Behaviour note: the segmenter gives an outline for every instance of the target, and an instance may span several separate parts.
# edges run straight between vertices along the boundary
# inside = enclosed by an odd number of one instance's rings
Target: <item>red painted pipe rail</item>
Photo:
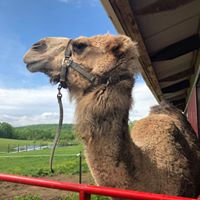
[[[78,192],[79,194],[80,200],[90,200],[91,193],[92,194],[114,197],[125,198],[137,200],[194,200],[196,199],[180,197],[158,194],[142,192],[126,190],[111,188],[98,186],[94,186],[83,184],[79,184],[66,182],[62,182],[51,180],[36,178],[20,176],[5,174],[0,173],[0,181],[4,181],[24,184],[37,186],[55,189],[68,190],[66,191]]]

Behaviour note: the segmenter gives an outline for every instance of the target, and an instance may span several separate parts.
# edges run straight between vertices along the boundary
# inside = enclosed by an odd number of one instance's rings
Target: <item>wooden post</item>
[[[82,154],[80,150],[79,157],[79,182],[81,185],[82,181]]]
[[[8,153],[10,153],[10,145],[8,143]]]

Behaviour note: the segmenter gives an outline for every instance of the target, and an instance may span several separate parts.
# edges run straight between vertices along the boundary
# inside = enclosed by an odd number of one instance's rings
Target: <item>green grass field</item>
[[[33,144],[34,141],[28,140],[20,140],[10,139],[0,138],[0,152],[8,152],[8,145],[11,146],[15,146],[19,145],[22,146],[28,144]]]
[[[27,152],[13,153],[9,153],[1,154],[0,157],[0,172],[17,174],[21,175],[34,176],[38,177],[39,176],[44,176],[49,175],[51,174],[49,168],[49,158],[50,152],[49,148],[44,150],[33,151]],[[78,174],[79,170],[79,156],[76,156],[81,149],[81,148],[82,147],[79,146],[75,147],[62,147],[57,149],[54,160],[54,166],[55,174],[60,174],[64,173],[69,174]],[[84,172],[88,171],[87,166],[83,160],[83,170]]]
[[[14,147],[29,145],[34,145],[32,144],[38,145],[42,145],[50,143],[51,142],[41,141],[25,140],[10,139],[0,138],[0,156],[2,152],[3,153],[7,153],[7,152],[12,150],[12,152]]]
[[[50,149],[46,149],[42,150],[39,150],[23,152],[11,153],[0,153],[0,172],[7,173],[11,173],[23,175],[36,176],[44,176],[50,174],[49,167],[49,161]],[[82,145],[77,145],[75,146],[61,147],[57,148],[55,155],[54,162],[55,173],[59,174],[63,173],[72,174],[77,174],[79,169],[79,156],[77,156],[82,149]],[[15,144],[23,145],[28,143],[32,144],[33,141],[14,140],[4,139],[0,139],[0,147],[2,151],[7,148],[8,144]],[[87,166],[83,158],[83,171],[88,171]]]
[[[7,173],[20,175],[33,176],[35,177],[50,176],[52,175],[49,169],[49,161],[50,149],[46,149],[42,150],[39,150],[23,152],[11,153],[0,153],[0,173]],[[60,174],[73,175],[77,175],[79,172],[79,157],[78,155],[83,149],[82,145],[78,145],[74,146],[62,147],[57,148],[55,155],[54,162],[54,168],[55,172],[54,175]],[[28,143],[32,144],[33,141],[21,140],[0,139],[0,149],[4,150],[8,144],[14,144],[24,145]],[[13,200],[43,200],[39,196],[31,195],[24,195],[20,196],[15,196]],[[70,194],[72,195],[62,199],[59,200],[73,200],[78,199],[78,195],[74,193]],[[83,173],[89,172],[87,165],[83,157],[82,164],[82,169]],[[92,195],[92,200],[108,200],[108,197],[103,197]]]

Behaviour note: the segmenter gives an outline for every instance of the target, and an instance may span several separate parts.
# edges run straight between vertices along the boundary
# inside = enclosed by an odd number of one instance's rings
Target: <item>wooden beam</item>
[[[180,56],[195,50],[200,48],[200,38],[198,34],[196,34],[187,38],[166,47],[163,49],[162,49],[153,55],[150,56],[152,61],[152,62],[173,59]]]
[[[199,49],[196,53],[196,55],[194,57],[194,62],[193,60],[194,65],[194,69],[195,71],[193,77],[192,75],[190,79],[190,83],[191,87],[189,88],[188,89],[188,94],[186,100],[186,105],[184,109],[184,113],[188,112],[187,111],[188,106],[190,101],[190,99],[192,95],[193,90],[196,86],[197,82],[199,78],[200,72],[200,51]],[[198,34],[200,34],[200,23],[198,29]]]
[[[111,20],[114,25],[115,25],[115,29],[116,29],[118,33],[125,34],[124,30],[117,17],[114,10],[113,9],[109,1],[110,0],[101,0],[101,4],[102,3],[104,8],[106,9],[108,16]]]
[[[174,10],[189,3],[192,3],[190,2],[195,0],[175,0],[177,1],[171,0],[164,1],[162,0],[155,0],[157,1],[153,1],[153,3],[151,3],[146,6],[135,10],[136,14],[139,15],[143,15],[159,13],[161,12]],[[132,2],[131,0],[130,2]]]
[[[196,87],[200,87],[200,77],[199,75],[197,82],[196,83]]]
[[[177,108],[183,111],[185,107],[185,104],[181,104],[179,105],[175,105]]]
[[[139,63],[138,68],[140,71],[146,83],[154,95],[158,102],[159,101],[163,99],[163,95],[160,88],[156,75],[146,48],[137,24],[134,14],[133,10],[131,9],[130,2],[129,0],[101,0],[101,1],[105,8],[108,14],[111,18],[117,18],[118,22],[117,22],[113,20],[114,25],[117,30],[123,29],[123,32],[119,31],[119,33],[125,34],[130,37],[133,41],[137,41],[140,54],[140,56],[138,59]],[[119,25],[120,23],[120,28],[117,28]],[[113,10],[114,14],[110,11]],[[111,7],[112,9],[109,8]]]
[[[180,82],[179,82],[175,84],[168,86],[164,88],[162,88],[162,92],[165,93],[173,93],[186,88],[190,86],[190,84],[189,80],[185,80]]]
[[[162,82],[175,81],[179,79],[181,79],[185,77],[191,76],[194,72],[194,68],[192,67],[190,67],[190,68],[183,71],[179,72],[175,74],[173,74],[164,78],[160,79],[159,82]]]
[[[197,100],[196,98],[197,102],[197,108],[198,118],[197,116],[198,122],[198,132],[200,137],[200,87],[199,82],[200,80],[198,80],[196,86],[196,94]]]
[[[179,100],[185,98],[186,98],[186,92],[183,93],[175,96],[174,96],[166,98],[166,100],[171,102],[174,101]]]
[[[171,101],[171,103],[179,109],[183,111],[185,107],[186,102],[186,98],[184,96],[184,98],[177,100]]]
[[[184,98],[181,99],[173,101],[172,102],[175,106],[180,105],[185,105],[186,99]]]

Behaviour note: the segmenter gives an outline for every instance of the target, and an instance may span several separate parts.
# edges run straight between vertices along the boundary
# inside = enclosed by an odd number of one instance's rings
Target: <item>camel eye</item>
[[[74,42],[72,45],[73,51],[77,53],[77,54],[81,54],[85,49],[88,45],[87,43],[78,43]]]

